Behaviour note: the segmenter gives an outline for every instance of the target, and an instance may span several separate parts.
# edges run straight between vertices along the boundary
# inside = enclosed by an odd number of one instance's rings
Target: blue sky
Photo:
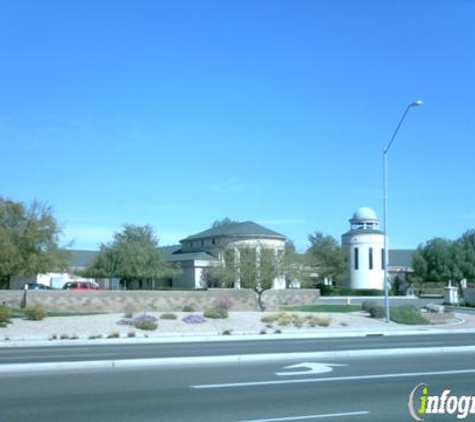
[[[64,228],[63,244],[73,239],[75,248],[97,248],[125,223],[153,225],[162,245],[177,243],[180,239],[208,228],[215,219],[253,220],[290,237],[301,251],[307,247],[307,235],[318,230],[338,238],[349,228],[348,219],[359,206],[370,206],[382,217],[382,153],[407,105],[419,97],[425,105],[411,109],[388,155],[388,231],[392,248],[412,248],[434,236],[455,238],[475,225],[475,52],[475,2],[467,0],[403,0],[387,2],[376,0],[286,0],[52,1],[0,0],[0,195],[26,202],[36,199],[51,204]]]

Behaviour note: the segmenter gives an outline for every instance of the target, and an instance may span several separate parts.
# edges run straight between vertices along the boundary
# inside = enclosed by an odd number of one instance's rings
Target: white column
[[[234,282],[234,286],[236,289],[240,289],[241,287],[240,268],[240,252],[238,248],[234,246],[234,264],[236,271],[236,278]]]
[[[256,285],[259,289],[261,286],[261,246],[257,246],[256,249]]]

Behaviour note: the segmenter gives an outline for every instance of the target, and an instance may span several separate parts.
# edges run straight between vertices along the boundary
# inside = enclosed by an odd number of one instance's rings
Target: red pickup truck
[[[64,284],[63,289],[67,290],[78,291],[101,290],[105,290],[100,288],[96,285],[88,281],[71,281],[73,282],[68,282]]]

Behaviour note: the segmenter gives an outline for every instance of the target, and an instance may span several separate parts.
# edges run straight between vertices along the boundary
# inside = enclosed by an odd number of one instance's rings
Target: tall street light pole
[[[385,304],[386,322],[390,323],[389,291],[389,277],[388,275],[389,259],[387,233],[387,154],[403,122],[407,114],[412,107],[416,107],[422,105],[422,100],[416,100],[408,105],[405,110],[389,142],[383,151],[383,207],[384,229],[384,284]]]

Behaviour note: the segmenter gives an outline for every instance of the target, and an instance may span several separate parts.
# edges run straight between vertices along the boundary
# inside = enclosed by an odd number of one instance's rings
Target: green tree
[[[472,281],[475,280],[475,230],[467,230],[460,238],[458,238],[455,242],[456,253],[460,262],[460,269],[464,279],[465,278]]]
[[[240,246],[237,252],[234,248],[225,249],[224,258],[224,265],[214,270],[216,277],[219,281],[218,285],[228,287],[233,287],[238,280],[242,288],[246,288],[254,290],[257,295],[258,304],[261,311],[265,310],[265,306],[262,298],[263,292],[272,288],[275,280],[279,278],[294,279],[297,277],[297,265],[294,259],[292,248],[287,246],[285,250],[277,251],[271,248],[267,248],[264,246]]]
[[[229,217],[226,217],[221,220],[215,220],[212,225],[212,228],[229,225],[233,224],[240,223],[239,221],[230,219]]]
[[[460,281],[463,277],[463,257],[460,243],[441,238],[436,237],[419,246],[413,257],[412,263],[416,280],[439,282]]]
[[[28,205],[0,197],[0,288],[9,288],[11,277],[15,275],[34,275],[52,271],[65,269],[67,265],[67,252],[59,248],[59,237],[61,233],[60,227],[53,214],[51,207],[36,201]]]
[[[329,235],[326,235],[320,232],[316,232],[308,237],[310,244],[306,252],[306,263],[318,273],[318,277],[322,282],[326,279],[334,281],[340,281],[346,271],[346,267],[343,250],[336,239]]]
[[[158,240],[155,235],[153,229],[148,225],[143,226],[131,225],[125,225],[123,231],[115,234],[114,239],[109,245],[102,244],[98,255],[95,261],[86,269],[85,274],[91,277],[102,278],[119,278],[126,289],[131,287],[137,283],[139,288],[143,288],[143,281],[152,282],[164,278],[171,278],[180,271],[178,267],[164,262],[162,255],[158,247]]]

